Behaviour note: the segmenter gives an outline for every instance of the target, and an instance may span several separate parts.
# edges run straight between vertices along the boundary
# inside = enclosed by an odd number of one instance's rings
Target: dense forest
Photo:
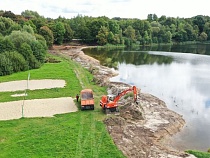
[[[118,17],[110,19],[107,17],[91,17],[79,15],[70,19],[59,17],[56,19],[46,18],[40,15],[35,11],[26,10],[21,13],[21,15],[16,15],[10,11],[0,11],[0,76],[11,74],[15,72],[38,68],[45,62],[45,56],[48,48],[51,48],[53,44],[59,44],[68,43],[75,39],[85,44],[93,44],[104,45],[108,44],[129,46],[136,45],[166,44],[188,42],[205,42],[210,40],[210,17],[208,16],[198,15],[191,18],[166,17],[165,14],[158,18],[156,14],[148,14],[148,18],[143,20],[139,19],[127,19]]]

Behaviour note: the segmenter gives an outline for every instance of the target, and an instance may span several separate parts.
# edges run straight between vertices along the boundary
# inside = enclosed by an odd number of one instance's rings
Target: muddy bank
[[[139,93],[137,103],[139,104],[133,103],[133,98],[123,98],[119,101],[120,109],[120,113],[117,115],[108,115],[107,119],[104,120],[108,130],[118,148],[128,157],[135,157],[144,158],[151,157],[151,158],[158,157],[156,158],[163,157],[167,158],[170,157],[194,157],[194,156],[187,154],[183,151],[177,151],[170,146],[170,136],[180,131],[184,127],[185,122],[182,116],[168,109],[166,105],[163,101],[156,97],[150,94]],[[61,54],[70,58],[75,61],[79,63],[84,67],[88,69],[94,76],[94,81],[98,84],[102,86],[108,86],[108,92],[112,94],[116,94],[119,90],[131,86],[123,83],[114,83],[109,81],[109,78],[117,75],[117,72],[109,68],[100,65],[99,61],[95,59],[84,54],[82,50],[83,47],[79,46],[66,49],[68,48],[64,47],[54,47],[54,49],[49,52],[55,54]]]

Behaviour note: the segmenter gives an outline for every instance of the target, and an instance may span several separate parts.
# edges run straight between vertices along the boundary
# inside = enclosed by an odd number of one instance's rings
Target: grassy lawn
[[[34,70],[30,70],[30,79],[64,79],[67,85],[63,88],[56,88],[45,90],[33,90],[27,91],[28,95],[25,99],[51,98],[75,96],[83,88],[89,88],[93,89],[96,103],[94,111],[80,111],[72,113],[56,115],[54,118],[25,118],[14,120],[0,121],[0,157],[5,158],[13,158],[11,157],[20,158],[30,158],[61,157],[65,158],[69,157],[78,158],[84,157],[85,158],[94,157],[98,158],[125,157],[122,153],[115,145],[108,133],[105,126],[102,121],[105,117],[101,110],[99,104],[100,96],[107,93],[105,87],[99,87],[93,83],[91,74],[85,69],[73,61],[59,57],[54,57],[62,61],[59,63],[47,63],[39,69]],[[3,82],[17,80],[26,80],[28,76],[28,71],[6,76],[0,77],[0,82]],[[3,102],[23,99],[23,97],[11,97],[10,94],[23,93],[23,91],[17,92],[0,92],[0,102]]]

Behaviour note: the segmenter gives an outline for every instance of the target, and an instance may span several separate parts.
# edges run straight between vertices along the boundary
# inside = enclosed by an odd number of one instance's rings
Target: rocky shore
[[[118,115],[109,115],[104,121],[110,134],[118,148],[123,152],[125,156],[133,158],[177,158],[185,157],[189,158],[193,158],[195,156],[187,154],[183,151],[178,151],[170,146],[170,137],[181,130],[185,123],[185,121],[182,116],[168,109],[166,105],[163,101],[156,97],[150,94],[141,93],[139,88],[138,99],[138,104],[134,103],[132,98],[121,99],[119,103],[120,105],[120,111]],[[94,76],[94,81],[98,84],[102,86],[108,86],[108,91],[113,94],[116,94],[119,90],[131,86],[124,83],[118,83],[110,82],[109,79],[117,74],[116,72],[109,68],[100,65],[99,61],[91,57],[84,54],[82,50],[85,47],[79,46],[75,47],[54,47],[49,53],[56,54],[61,54],[70,58],[76,62],[80,63],[84,67],[88,69]]]

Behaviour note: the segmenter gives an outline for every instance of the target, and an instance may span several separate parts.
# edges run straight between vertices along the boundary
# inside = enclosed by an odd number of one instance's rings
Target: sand
[[[78,110],[73,100],[73,98],[69,97],[64,97],[60,98],[54,98],[42,99],[26,100],[7,102],[0,103],[0,120],[7,120],[18,119],[22,117],[52,117],[56,114],[60,114],[74,112]],[[64,87],[65,85],[65,81],[63,80],[52,80],[46,79],[48,80],[30,80],[28,84],[28,89],[34,90],[35,89],[42,89],[60,87]],[[25,90],[27,84],[27,80],[24,80],[20,81],[16,81],[6,82],[0,83],[0,91],[3,92],[10,91]]]
[[[62,98],[55,98],[43,99],[39,99],[20,101],[16,101],[0,103],[0,120],[7,120],[18,119],[22,117],[22,106],[23,108],[23,116],[26,117],[53,117],[53,115],[58,114],[68,113],[77,111],[77,108],[72,98],[70,97],[64,97]]]
[[[42,80],[28,80],[30,81],[24,80],[16,81],[4,82],[0,83],[0,92],[15,91],[28,89],[32,90],[39,89],[44,89],[57,88],[61,88],[65,86],[65,80],[56,80],[48,79],[44,79]]]

